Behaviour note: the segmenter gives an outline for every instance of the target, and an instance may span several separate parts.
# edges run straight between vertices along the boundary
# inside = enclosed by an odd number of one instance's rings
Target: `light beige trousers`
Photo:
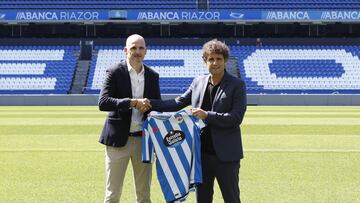
[[[129,137],[127,144],[123,147],[116,147],[106,146],[105,153],[106,182],[106,189],[104,203],[118,203],[120,199],[125,175],[129,160],[131,160],[133,170],[135,186],[136,194],[136,199],[137,203],[150,203],[150,192],[152,173],[152,164],[144,163],[142,161],[142,137]]]

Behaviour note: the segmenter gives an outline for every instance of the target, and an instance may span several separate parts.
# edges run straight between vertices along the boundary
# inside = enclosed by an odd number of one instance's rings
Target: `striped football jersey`
[[[152,111],[144,123],[143,129],[142,158],[143,162],[148,162],[152,163],[154,159],[153,155],[156,154],[156,165],[158,180],[162,189],[166,202],[171,202],[185,199],[189,192],[195,190],[196,185],[202,182],[201,157],[200,131],[205,125],[203,121],[192,116],[191,112],[184,110],[173,113],[162,113]]]

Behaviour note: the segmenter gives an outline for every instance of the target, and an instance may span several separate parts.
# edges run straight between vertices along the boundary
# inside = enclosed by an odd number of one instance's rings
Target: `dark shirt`
[[[207,154],[211,154],[215,155],[215,152],[212,140],[211,133],[209,126],[209,124],[201,130],[201,150],[202,152]],[[216,86],[212,85],[210,81],[209,81],[207,85],[207,88],[204,97],[203,102],[201,106],[201,109],[208,111],[212,110],[212,105],[217,91],[219,87],[220,83],[217,85]]]

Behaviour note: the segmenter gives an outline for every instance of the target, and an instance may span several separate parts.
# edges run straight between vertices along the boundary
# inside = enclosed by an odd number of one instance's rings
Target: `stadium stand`
[[[145,37],[148,49],[145,63],[160,73],[160,88],[163,96],[170,97],[183,93],[191,83],[194,77],[208,72],[201,58],[201,47],[205,41],[215,38],[224,41],[232,49],[228,65],[228,72],[244,79],[253,104],[289,104],[285,102],[276,102],[299,96],[304,99],[302,103],[291,99],[290,104],[308,104],[307,101],[319,101],[316,97],[320,96],[324,102],[314,104],[342,104],[348,100],[359,105],[360,85],[360,11],[360,0],[300,0],[296,1],[280,0],[93,0],[12,0],[0,2],[0,96],[12,96],[22,98],[37,96],[28,94],[39,94],[45,98],[48,94],[57,94],[53,96],[93,98],[97,97],[105,77],[105,70],[125,58],[122,45],[129,34],[138,33]],[[262,39],[261,45],[256,46],[256,38]],[[347,94],[348,99],[337,98],[343,94]],[[335,103],[328,102],[328,98],[335,98]],[[10,99],[3,104],[12,104]]]
[[[0,8],[3,9],[71,9],[75,8],[80,9],[80,8],[87,9],[198,9],[198,1],[194,0],[184,0],[180,1],[176,0],[114,0],[64,0],[57,1],[49,0],[14,0],[12,1],[0,1]],[[211,9],[352,9],[360,6],[360,2],[355,0],[301,0],[297,1],[277,0],[209,0],[208,8]]]
[[[207,71],[202,63],[199,59],[201,56],[200,46],[160,46],[149,46],[146,58],[145,63],[150,66],[160,74],[160,82],[161,92],[164,94],[178,94],[184,92],[186,87],[188,87],[195,76],[208,73]],[[99,93],[103,81],[105,77],[105,70],[116,63],[124,59],[126,54],[122,51],[123,47],[109,46],[99,46],[94,48],[98,52],[97,57],[92,58],[92,61],[85,93]]]
[[[279,0],[209,0],[209,8],[212,9],[352,9],[360,6],[360,2],[353,0],[301,0],[297,1]]]
[[[77,59],[74,53],[77,48],[76,46],[0,46],[0,94],[68,94],[76,64]]]
[[[346,94],[359,93],[360,83],[360,59],[359,61],[360,50],[358,46],[264,46],[260,48],[253,46],[239,46],[233,48],[233,54],[237,55],[239,60],[241,74],[245,76],[245,80],[247,84],[248,93],[259,94],[327,94],[339,93]]]
[[[356,46],[311,46],[305,45],[283,46],[264,46],[260,48],[253,46],[231,45],[232,56],[237,58],[239,66],[239,71],[246,83],[248,93],[253,94],[325,94],[342,93],[346,94],[359,93],[360,85],[360,63],[359,59],[360,51],[360,47]],[[208,73],[201,60],[201,46],[154,46],[150,47],[145,62],[157,71],[160,75],[160,84],[162,94],[180,94],[184,92],[195,76]],[[98,55],[92,60],[87,87],[85,93],[90,94],[95,93],[99,93],[105,74],[106,69],[115,63],[125,58],[122,47],[97,46]]]
[[[238,62],[235,65],[241,77],[245,80],[248,94],[360,94],[360,47],[356,45],[308,45],[269,45],[258,47],[254,45],[235,44],[232,40],[229,44],[231,49],[231,57]],[[17,45],[0,45],[0,94],[68,94],[71,89],[78,57],[79,47],[72,45],[53,46],[49,45],[43,46]],[[160,73],[160,86],[162,94],[182,94],[187,88],[194,77],[208,73],[201,59],[201,41],[195,45],[190,45],[194,42],[184,43],[188,40],[173,39],[173,44],[168,45],[161,39],[149,44],[145,63]],[[122,46],[100,45],[95,46],[83,94],[98,94],[105,77],[105,70],[125,58]],[[283,43],[288,41],[283,39]]]
[[[117,0],[64,0],[57,1],[49,0],[16,0],[14,1],[0,1],[0,8],[5,9],[75,9],[73,8],[80,9],[80,8],[87,9],[150,9],[148,8],[155,9],[197,9],[197,0],[184,0],[180,1],[176,0]]]

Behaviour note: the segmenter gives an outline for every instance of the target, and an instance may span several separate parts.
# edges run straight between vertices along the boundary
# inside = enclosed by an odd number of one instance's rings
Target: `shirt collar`
[[[128,61],[129,60],[126,60],[128,71],[131,72],[131,71],[136,72],[134,68],[133,70],[133,68]],[[143,74],[144,72],[144,66],[142,63],[142,68],[140,72],[140,73],[137,74]]]
[[[220,82],[216,85],[213,85],[211,82],[211,75],[208,79],[208,85],[210,85],[214,87],[216,87],[220,86],[220,85],[222,82],[224,77],[222,78]]]

